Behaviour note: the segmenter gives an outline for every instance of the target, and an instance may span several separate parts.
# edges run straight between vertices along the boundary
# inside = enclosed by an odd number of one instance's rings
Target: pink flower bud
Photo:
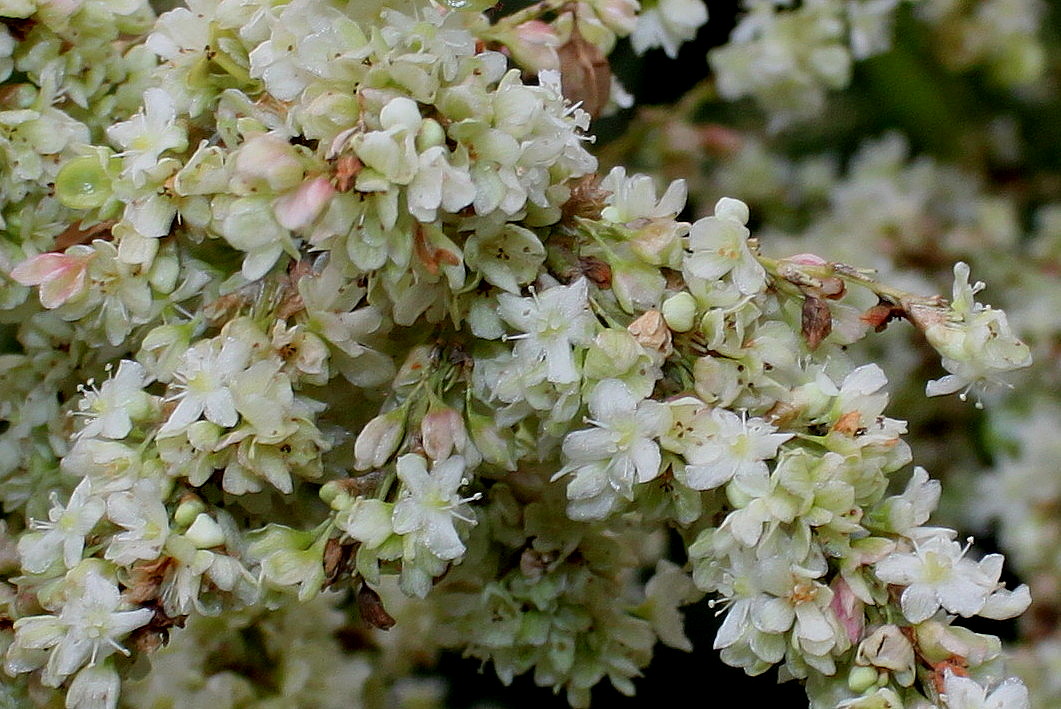
[[[543,70],[557,70],[561,67],[557,51],[560,41],[554,27],[540,20],[531,20],[516,26],[514,40],[507,45],[515,60],[524,67],[533,72],[539,72]]]
[[[837,577],[832,584],[833,596],[830,606],[852,643],[858,642],[863,632],[864,622],[863,602],[858,598],[845,580],[841,577]]]
[[[809,253],[801,253],[787,258],[786,260],[792,263],[801,265],[822,266],[827,265],[827,261],[817,255]]]
[[[421,422],[421,435],[424,451],[431,460],[440,460],[449,457],[454,447],[463,448],[467,442],[467,433],[461,415],[453,408],[446,406],[432,406]]]
[[[86,285],[86,274],[88,265],[96,253],[91,247],[72,247],[69,253],[62,254],[50,252],[37,255],[20,264],[11,271],[11,277],[22,285],[29,286],[40,285],[39,297],[42,305],[49,309],[57,308],[72,298],[84,292]]]
[[[250,137],[235,154],[235,168],[232,186],[237,192],[248,193],[263,189],[282,191],[295,186],[303,177],[303,170],[295,148],[284,138],[271,132]]]
[[[304,182],[296,189],[278,198],[274,204],[274,213],[279,224],[285,228],[296,231],[304,228],[313,222],[321,213],[330,201],[336,191],[327,178],[319,176]]]

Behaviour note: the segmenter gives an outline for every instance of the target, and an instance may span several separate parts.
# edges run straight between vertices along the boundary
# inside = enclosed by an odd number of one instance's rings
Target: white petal
[[[931,617],[938,609],[940,604],[934,588],[926,584],[913,584],[903,591],[901,598],[901,608],[907,619],[913,623],[919,623]]]

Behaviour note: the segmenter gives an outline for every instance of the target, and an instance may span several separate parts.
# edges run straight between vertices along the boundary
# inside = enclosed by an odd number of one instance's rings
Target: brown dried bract
[[[87,244],[96,239],[108,241],[113,238],[111,228],[116,224],[118,220],[106,220],[83,229],[80,221],[74,223],[56,237],[53,251],[62,252],[74,245]]]
[[[288,271],[286,281],[283,285],[283,291],[281,300],[276,310],[276,316],[283,321],[306,308],[298,288],[298,283],[302,277],[313,275],[313,265],[308,259],[301,259],[292,263]]]
[[[334,185],[337,191],[342,192],[348,192],[352,189],[357,176],[363,168],[363,164],[357,156],[351,153],[344,153],[337,158],[335,162]]]
[[[156,560],[137,564],[132,568],[127,590],[123,593],[125,600],[132,604],[144,604],[157,598],[163,581],[168,569],[176,561],[169,557],[162,557]]]
[[[906,317],[906,311],[900,306],[882,300],[880,303],[869,308],[860,315],[860,320],[873,328],[875,332],[882,332],[892,320]]]
[[[438,275],[441,265],[455,266],[460,265],[461,261],[457,255],[448,250],[435,247],[427,242],[421,224],[417,224],[414,234],[414,252],[431,275]]]
[[[137,650],[141,652],[152,652],[157,650],[168,643],[170,629],[174,627],[183,628],[187,620],[187,616],[170,617],[164,613],[160,606],[153,606],[154,615],[148,624],[137,629],[130,635],[129,643]]]
[[[596,220],[600,218],[606,199],[610,193],[600,188],[600,177],[595,173],[580,177],[569,184],[570,190],[570,195],[567,201],[561,206],[562,220],[568,222],[577,217]]]
[[[832,327],[831,311],[825,301],[817,297],[807,296],[804,300],[802,308],[802,334],[810,350],[815,350],[826,337],[831,333]]]
[[[852,436],[857,434],[861,426],[861,413],[858,411],[851,411],[841,415],[833,426],[832,431]]]
[[[944,692],[946,676],[949,673],[961,677],[968,677],[968,663],[965,658],[957,655],[953,655],[939,662],[931,664],[932,670],[930,677],[933,685],[940,694]]]
[[[604,289],[610,289],[612,284],[612,274],[611,267],[605,262],[595,257],[590,256],[588,257],[579,257],[579,264],[581,273],[599,288]]]
[[[631,323],[627,329],[641,345],[650,350],[655,350],[666,356],[672,352],[672,339],[671,332],[660,311],[652,309],[647,311]]]
[[[386,610],[378,593],[370,587],[363,584],[358,592],[357,599],[360,615],[365,622],[376,628],[388,630],[395,625],[396,621]]]
[[[325,586],[331,586],[338,581],[352,554],[353,544],[341,544],[339,538],[333,537],[326,542],[323,557],[323,567],[326,577]]]
[[[597,46],[589,42],[581,34],[573,17],[571,34],[567,42],[556,50],[560,59],[561,89],[564,97],[576,104],[580,103],[582,108],[594,118],[598,117],[609,101],[611,86],[611,74],[610,67],[604,54]]]
[[[14,39],[19,42],[26,40],[29,35],[39,22],[32,17],[26,18],[14,18],[8,17],[6,18],[0,18],[0,23],[6,27]]]

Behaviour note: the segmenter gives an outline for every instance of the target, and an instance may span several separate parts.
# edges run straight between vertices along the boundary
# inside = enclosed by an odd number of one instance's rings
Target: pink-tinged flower
[[[88,265],[96,253],[92,247],[79,245],[70,248],[67,253],[59,253],[49,252],[37,255],[20,264],[11,271],[11,277],[20,284],[27,286],[39,286],[40,303],[46,308],[54,309],[84,292],[86,287]]]
[[[278,198],[274,205],[274,214],[279,224],[285,228],[294,231],[300,230],[311,224],[322,212],[336,192],[328,179],[322,175],[304,182],[294,190]]]
[[[856,643],[861,637],[865,624],[864,603],[858,597],[847,582],[842,577],[837,577],[831,585],[833,596],[830,607],[836,616],[851,642]]]
[[[531,20],[514,27],[513,40],[508,48],[518,62],[535,73],[542,70],[559,70],[560,64],[557,47],[562,43],[553,26],[540,20]]]
[[[449,457],[454,448],[463,449],[467,444],[467,434],[462,417],[458,411],[445,405],[433,405],[421,421],[421,435],[424,451],[431,460],[438,461]]]

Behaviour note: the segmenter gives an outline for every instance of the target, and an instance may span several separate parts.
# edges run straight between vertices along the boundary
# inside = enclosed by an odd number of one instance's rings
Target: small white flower
[[[419,154],[416,174],[408,186],[407,195],[408,208],[412,215],[422,222],[430,222],[435,220],[439,208],[448,213],[452,214],[472,203],[476,196],[476,191],[467,167],[456,167],[450,163],[447,149],[443,146],[433,146]]]
[[[620,497],[632,500],[634,484],[648,482],[658,475],[662,458],[657,440],[671,425],[670,410],[662,403],[637,398],[622,381],[607,378],[596,386],[587,401],[591,416],[588,420],[595,428],[572,432],[564,439],[563,452],[567,463],[552,479],[571,473],[575,474],[567,489],[569,501],[568,512],[573,519],[600,519],[609,513]]]
[[[169,534],[169,519],[167,511],[162,503],[159,483],[149,478],[137,482],[130,491],[112,493],[107,499],[107,517],[126,531],[113,535],[104,557],[122,565],[127,565],[139,559],[149,560],[158,558]]]
[[[556,286],[535,294],[530,298],[520,298],[504,292],[498,296],[500,314],[503,319],[524,334],[510,336],[506,339],[517,340],[514,350],[515,355],[529,367],[544,361],[547,369],[546,380],[555,383],[577,382],[578,376],[571,345],[587,346],[593,341],[594,319],[588,308],[588,282],[583,277],[568,286]]]
[[[1028,709],[1030,705],[1028,689],[1019,679],[1011,678],[1005,680],[991,692],[971,678],[960,676],[951,672],[946,672],[942,697],[946,709]]]
[[[457,559],[464,553],[465,547],[455,527],[456,520],[471,524],[476,524],[465,504],[473,498],[461,498],[457,491],[466,481],[464,477],[465,461],[458,455],[435,463],[429,473],[424,457],[414,454],[406,454],[398,459],[396,468],[398,477],[403,484],[401,495],[393,510],[393,531],[400,535],[412,535],[427,548],[430,553],[443,560]]]
[[[175,374],[177,382],[173,386],[177,391],[166,399],[179,402],[166,423],[159,432],[160,436],[172,435],[182,430],[205,413],[206,419],[220,426],[231,427],[237,423],[238,414],[231,386],[235,377],[247,368],[251,352],[251,344],[237,337],[226,337],[223,341],[213,340],[200,341],[186,351]]]
[[[23,568],[29,573],[40,573],[46,570],[57,557],[61,556],[66,567],[73,568],[81,559],[86,537],[104,515],[105,503],[101,498],[93,496],[89,480],[84,478],[75,489],[65,507],[60,504],[54,491],[51,498],[52,504],[48,521],[31,520],[30,525],[33,530],[43,530],[43,534],[31,534],[23,536],[19,541],[18,548]]]
[[[969,390],[997,380],[1000,373],[1029,366],[1032,362],[1029,347],[1016,337],[1009,326],[1005,313],[976,302],[975,295],[984,288],[983,282],[969,283],[970,270],[967,264],[959,261],[954,268],[953,298],[948,310],[916,304],[908,310],[912,319],[923,331],[930,344],[940,353],[942,364],[949,374],[926,385],[926,396],[936,396],[960,392],[964,400]]]
[[[102,437],[112,439],[121,439],[126,437],[132,429],[132,419],[144,416],[150,408],[151,398],[143,389],[150,379],[142,365],[132,360],[122,360],[116,373],[97,390],[93,388],[83,388],[84,397],[78,404],[78,413],[86,417],[88,423],[77,433],[79,437]]]
[[[167,150],[184,150],[187,146],[187,136],[185,130],[176,124],[176,111],[173,100],[165,90],[151,87],[144,92],[144,111],[133,116],[130,120],[116,124],[106,130],[110,140],[123,148],[125,171],[135,183],[140,184],[144,179],[144,173],[156,165],[161,154]]]
[[[611,193],[607,199],[607,205],[602,211],[602,218],[618,224],[625,224],[641,219],[675,218],[685,206],[687,191],[686,180],[676,180],[671,183],[662,197],[657,200],[655,183],[649,175],[637,174],[627,177],[624,167],[616,167],[601,181],[600,188]]]
[[[949,612],[968,617],[978,614],[1001,587],[999,580],[1003,560],[1000,554],[990,554],[977,563],[965,557],[970,546],[963,547],[951,538],[947,530],[928,529],[920,539],[914,540],[914,551],[897,551],[875,564],[876,576],[886,583],[906,586],[900,597],[900,605],[905,616],[911,623],[919,623],[928,619],[941,607]],[[1014,592],[1019,600],[1026,595],[1019,587]]]
[[[685,257],[684,269],[693,276],[710,282],[729,274],[740,292],[746,295],[758,293],[765,285],[766,271],[751,252],[748,243],[750,233],[745,225],[749,217],[747,205],[737,200],[723,197],[715,206],[715,215],[698,220],[692,225],[688,238],[688,246],[691,253]]]
[[[718,487],[735,478],[746,483],[765,483],[768,476],[767,460],[774,458],[780,445],[792,437],[791,433],[777,433],[776,427],[760,418],[749,418],[721,408],[713,408],[696,415],[691,423],[692,430],[687,433],[684,454],[688,464],[678,477],[685,485],[698,490],[706,490]]]
[[[155,613],[147,608],[120,610],[124,605],[116,584],[91,571],[84,578],[80,592],[70,598],[58,616],[47,615],[19,618],[14,624],[17,647],[34,650],[51,650],[42,678],[43,684],[56,687],[65,678],[86,664],[90,666],[117,651],[128,656],[129,652],[118,643],[118,639],[149,622]]]

